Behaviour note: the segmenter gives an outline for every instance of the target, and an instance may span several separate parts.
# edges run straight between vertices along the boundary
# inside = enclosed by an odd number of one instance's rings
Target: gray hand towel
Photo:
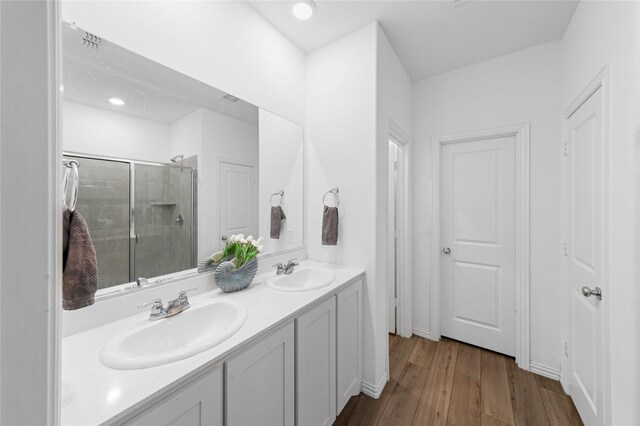
[[[322,245],[337,245],[338,233],[338,225],[339,221],[338,216],[338,207],[329,207],[325,205],[323,212],[322,235]]]
[[[63,310],[73,310],[85,307],[93,304],[98,285],[96,252],[91,240],[87,224],[78,211],[71,212],[65,207],[63,214]]]
[[[281,230],[281,221],[287,218],[282,209],[281,206],[271,206],[271,215],[270,238],[273,239],[279,239]]]

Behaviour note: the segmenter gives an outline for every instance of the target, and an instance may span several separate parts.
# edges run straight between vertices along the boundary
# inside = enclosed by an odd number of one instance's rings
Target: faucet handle
[[[156,298],[155,300],[138,305],[138,308],[146,307],[150,305],[152,306],[149,319],[151,320],[155,320],[159,319],[163,317],[165,313],[164,307],[160,298]]]
[[[137,308],[144,308],[148,306],[153,305],[152,309],[156,307],[156,305],[163,306],[160,298],[156,298],[152,301],[147,302],[137,305]]]
[[[277,275],[281,275],[284,271],[285,267],[283,264],[284,263],[279,262],[279,263],[271,266],[275,268],[276,268],[276,273]]]
[[[187,295],[189,293],[198,290],[198,288],[193,288],[189,289],[180,291],[178,299],[182,307],[182,310],[188,309],[190,306]]]
[[[298,266],[300,264],[296,261],[298,260],[297,258],[293,258],[293,259],[288,260],[288,265]]]

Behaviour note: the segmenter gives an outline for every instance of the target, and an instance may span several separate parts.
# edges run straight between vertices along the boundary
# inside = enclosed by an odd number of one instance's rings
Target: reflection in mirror
[[[75,159],[80,165],[77,210],[86,219],[97,254],[99,294],[132,287],[137,277],[153,278],[195,268],[200,259],[222,249],[232,234],[264,236],[266,254],[303,247],[302,180],[302,127],[219,90],[82,30],[75,25],[65,24],[63,28],[63,148],[65,159]],[[285,212],[279,239],[269,239],[271,206],[268,194],[277,190],[286,191],[280,203]]]

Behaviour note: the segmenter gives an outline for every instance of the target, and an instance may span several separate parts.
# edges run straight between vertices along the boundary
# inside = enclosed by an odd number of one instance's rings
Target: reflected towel
[[[281,206],[271,206],[271,215],[270,238],[273,239],[279,239],[281,230],[281,221],[287,218],[282,209]]]
[[[93,304],[98,285],[96,252],[91,240],[87,224],[78,211],[71,212],[65,207],[63,214],[63,310],[73,310],[85,307]]]
[[[325,205],[323,212],[322,235],[322,245],[337,245],[338,233],[338,225],[339,221],[338,216],[338,207],[329,207]]]

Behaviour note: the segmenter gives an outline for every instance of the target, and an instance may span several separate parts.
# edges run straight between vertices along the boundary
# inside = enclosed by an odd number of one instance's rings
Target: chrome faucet
[[[149,320],[153,321],[174,316],[188,309],[190,305],[188,300],[187,293],[198,289],[193,288],[191,289],[180,291],[178,298],[169,301],[165,308],[160,298],[156,298],[154,301],[145,303],[138,306],[139,308],[151,305],[151,310]]]
[[[279,275],[283,274],[284,272],[284,265],[280,262],[272,266],[276,268],[276,274]]]
[[[296,266],[299,266],[299,262],[298,264],[297,259],[290,259],[287,263],[287,264],[283,266],[283,273],[289,275],[287,274],[291,274]]]

